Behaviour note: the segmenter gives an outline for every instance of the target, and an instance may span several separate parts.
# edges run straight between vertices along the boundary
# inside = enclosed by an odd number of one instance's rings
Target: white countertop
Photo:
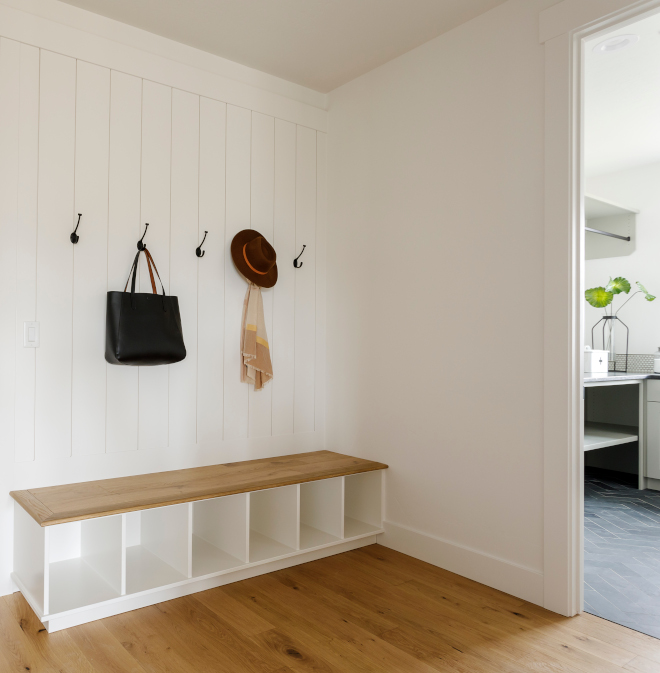
[[[611,371],[606,373],[583,373],[583,380],[585,384],[592,382],[605,382],[610,381],[633,380],[656,379],[660,379],[660,374],[644,372],[615,372]]]

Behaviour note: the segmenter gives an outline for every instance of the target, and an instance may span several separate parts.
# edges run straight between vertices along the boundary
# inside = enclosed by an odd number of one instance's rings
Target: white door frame
[[[660,7],[660,0],[565,0],[540,13],[540,40],[545,50],[545,196],[544,393],[544,607],[569,617],[583,611],[583,463],[582,440],[583,408],[582,397],[584,290],[582,207],[584,190],[582,172],[583,140],[582,125],[583,45],[584,39],[656,12]]]

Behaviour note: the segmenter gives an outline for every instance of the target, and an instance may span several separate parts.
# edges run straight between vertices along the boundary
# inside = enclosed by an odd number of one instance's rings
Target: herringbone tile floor
[[[660,492],[648,490],[640,491],[636,488],[637,477],[586,467],[585,472],[585,551],[584,555],[585,611],[660,639]]]

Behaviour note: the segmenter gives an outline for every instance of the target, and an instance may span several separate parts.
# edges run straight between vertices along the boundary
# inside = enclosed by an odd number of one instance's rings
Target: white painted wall
[[[0,7],[0,595],[12,592],[12,503],[8,491],[319,449],[324,443],[324,387],[326,111],[307,103],[321,98],[299,87],[294,100],[281,96],[293,86],[253,74],[241,83],[218,74],[227,64],[197,55],[205,70],[190,64],[196,55],[172,43],[171,55],[182,55],[179,62],[158,55],[165,43],[72,7],[13,1]],[[188,358],[172,366],[131,368],[107,365],[104,360],[106,291],[122,289],[146,221],[151,224],[146,239],[168,293],[178,295]],[[240,383],[239,332],[243,298],[247,287],[230,260],[229,245],[234,234],[244,228],[257,229],[272,241],[279,256],[279,283],[263,295],[275,377],[272,385],[257,393]],[[39,320],[42,340],[39,349],[23,348],[23,322]],[[83,213],[76,247],[68,241],[79,212]],[[303,243],[307,246],[301,270],[291,264]],[[209,233],[201,260],[194,252],[206,229]],[[145,268],[141,269],[140,290],[150,291]]]
[[[586,182],[587,193],[640,211],[636,218],[636,247],[634,252],[628,256],[588,260],[585,266],[585,287],[590,288],[605,284],[610,277],[622,276],[628,279],[636,290],[635,281],[640,281],[653,294],[660,297],[660,265],[657,260],[660,247],[660,197],[657,186],[660,182],[660,164],[655,163],[623,171],[588,178]],[[660,348],[660,299],[648,303],[641,294],[632,299],[619,314],[630,330],[629,352],[637,354],[653,354]],[[594,308],[586,303],[585,316],[585,343],[591,346],[591,328],[603,316],[603,310]],[[617,352],[625,348],[625,331],[617,331]],[[622,294],[615,297],[615,311],[628,296]],[[600,347],[600,339],[596,339],[596,347]]]
[[[555,3],[551,0],[512,0],[329,94],[328,345],[328,448],[388,462],[384,543],[536,602],[543,601],[543,223],[544,53],[538,39],[539,11]]]

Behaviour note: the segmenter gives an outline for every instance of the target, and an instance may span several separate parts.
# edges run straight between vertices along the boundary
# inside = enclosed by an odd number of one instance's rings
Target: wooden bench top
[[[254,491],[388,468],[385,464],[327,451],[317,451],[308,453],[148,474],[10,492],[11,496],[42,526],[46,526],[110,515]]]

